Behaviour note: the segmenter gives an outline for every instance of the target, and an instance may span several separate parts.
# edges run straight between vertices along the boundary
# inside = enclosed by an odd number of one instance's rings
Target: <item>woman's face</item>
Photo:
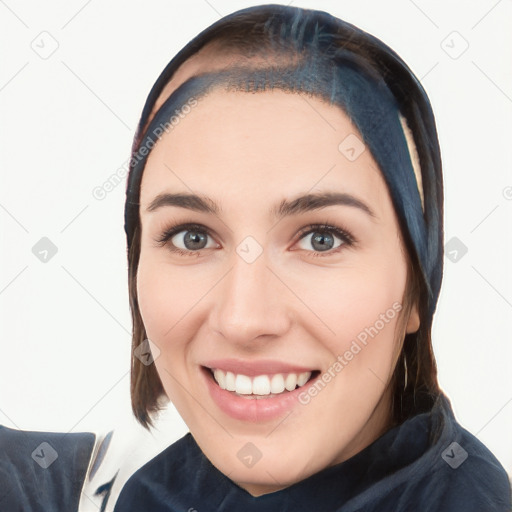
[[[219,470],[253,495],[271,492],[290,485],[357,453],[381,435],[390,421],[390,382],[401,341],[397,327],[406,284],[406,261],[394,208],[380,171],[354,125],[341,110],[314,98],[276,91],[255,93],[216,91],[181,114],[178,124],[152,149],[143,175],[140,206],[142,233],[137,288],[140,310],[148,336],[160,351],[155,364],[165,390],[206,456]],[[420,322],[415,308],[406,322],[406,332],[417,331]],[[180,201],[167,195],[195,196]],[[340,194],[326,201],[324,194]],[[182,225],[166,237],[166,230]]]

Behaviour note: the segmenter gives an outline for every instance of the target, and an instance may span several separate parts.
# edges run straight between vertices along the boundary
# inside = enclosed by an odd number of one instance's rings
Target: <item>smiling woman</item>
[[[402,301],[406,282],[406,262],[391,201],[369,151],[351,163],[338,149],[338,141],[356,130],[342,111],[313,98],[305,102],[301,96],[275,91],[254,95],[217,92],[153,149],[145,168],[140,197],[142,232],[137,281],[137,297],[147,336],[163,353],[154,363],[164,389],[212,460],[217,457],[205,440],[214,433],[223,448],[233,442],[233,450],[223,451],[224,473],[233,472],[239,439],[257,440],[270,465],[239,469],[241,479],[262,479],[261,485],[275,486],[265,473],[267,468],[278,482],[290,483],[368,444],[389,421],[389,392],[383,397],[383,381],[390,379],[395,358],[394,321],[379,336],[379,343],[368,348],[323,395],[313,406],[298,410],[296,385],[303,386],[331,364],[336,355],[349,349],[347,343],[396,301]],[[190,189],[222,200],[222,214],[190,213],[190,208],[173,206],[148,212],[147,206],[160,191],[184,188],[168,169],[172,169]],[[319,414],[335,401],[354,412],[339,432],[339,412],[325,423],[326,436],[319,437],[314,426]],[[304,197],[316,181],[312,191],[343,190],[346,196]],[[307,434],[312,437],[310,455],[296,450]],[[290,417],[268,438],[269,421],[282,420],[285,413]],[[277,387],[266,400],[247,400],[247,395],[270,395],[270,376]],[[418,329],[418,313],[409,318],[409,331]],[[279,218],[268,213],[279,205]],[[220,388],[210,376],[212,371],[221,382]],[[211,422],[203,417],[205,407],[211,414]],[[246,242],[248,254],[238,253]],[[218,414],[215,404],[231,419]],[[363,368],[370,367],[382,380]],[[223,124],[215,126],[222,113]],[[284,190],[289,198],[283,203]]]
[[[330,510],[349,511],[414,510],[510,510],[510,489],[505,471],[489,450],[455,420],[450,402],[438,386],[430,332],[441,284],[443,256],[442,170],[434,118],[424,90],[404,62],[378,39],[324,12],[266,4],[226,16],[196,37],[168,64],[149,94],[134,142],[125,209],[131,307],[133,319],[132,406],[136,418],[149,429],[158,410],[171,400],[191,431],[138,470],[126,483],[116,504],[115,511],[148,510]],[[144,346],[154,354],[149,364],[135,356]]]

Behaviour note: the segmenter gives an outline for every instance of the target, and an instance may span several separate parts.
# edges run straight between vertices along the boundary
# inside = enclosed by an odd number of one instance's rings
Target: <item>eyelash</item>
[[[313,257],[323,257],[330,256],[339,252],[346,247],[352,247],[357,242],[354,238],[348,231],[325,223],[321,224],[316,223],[308,225],[301,229],[298,235],[298,241],[302,240],[305,236],[314,232],[319,232],[323,233],[327,232],[333,234],[342,241],[341,245],[324,253],[319,251],[309,251]],[[172,237],[183,231],[195,231],[206,234],[212,238],[212,235],[209,229],[199,224],[188,223],[171,226],[164,231],[160,237],[155,240],[160,247],[165,246]],[[182,256],[196,256],[206,249],[194,251],[173,247],[171,251]]]

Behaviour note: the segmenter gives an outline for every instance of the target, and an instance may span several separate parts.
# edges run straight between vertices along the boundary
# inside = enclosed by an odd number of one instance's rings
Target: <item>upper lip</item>
[[[252,361],[237,359],[217,359],[206,362],[202,365],[212,370],[219,369],[231,372],[235,374],[240,374],[252,377],[259,375],[269,375],[281,373],[295,373],[312,372],[316,369],[274,360],[258,360]]]

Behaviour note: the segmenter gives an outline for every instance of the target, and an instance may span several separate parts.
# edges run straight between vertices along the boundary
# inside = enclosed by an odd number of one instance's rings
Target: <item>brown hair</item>
[[[398,324],[400,350],[390,384],[392,388],[392,425],[399,424],[412,415],[429,410],[440,391],[437,379],[437,370],[431,342],[432,306],[428,287],[406,224],[399,218],[407,264],[407,283]],[[435,165],[436,157],[430,155],[436,148],[430,137],[433,129],[422,124],[422,107],[415,103],[409,77],[393,59],[386,61],[375,49],[374,37],[346,23],[336,34],[340,39],[340,47],[359,55],[372,70],[384,77],[396,96],[403,96],[403,112],[413,133],[418,131],[422,134],[415,140],[421,164]],[[135,227],[128,252],[129,296],[133,325],[131,379],[131,401],[134,415],[143,426],[149,429],[153,424],[153,417],[163,406],[166,396],[154,364],[145,365],[132,353],[147,337],[139,309],[137,295],[137,273],[140,251],[141,228],[140,219]],[[176,72],[180,65],[206,45],[213,45],[218,52],[251,58],[266,55],[271,47],[268,31],[268,22],[273,16],[263,9],[254,13],[239,12],[225,21],[221,20],[207,29],[186,46],[171,62]],[[133,148],[138,148],[145,128],[155,113],[155,105],[163,88],[162,83],[160,89],[151,91],[149,105],[152,110],[144,125],[140,126],[135,138]],[[405,334],[405,326],[414,303],[419,308],[420,326],[418,332]],[[442,190],[439,185],[431,189],[425,181],[424,195],[432,194],[440,205],[439,214],[442,220]],[[407,366],[407,386],[405,386],[405,366]],[[173,78],[171,73],[167,78],[167,83]]]

